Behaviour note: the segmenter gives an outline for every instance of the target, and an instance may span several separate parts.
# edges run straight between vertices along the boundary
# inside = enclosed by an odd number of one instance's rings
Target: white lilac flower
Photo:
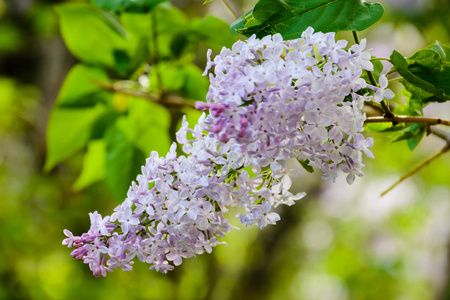
[[[253,36],[246,41],[239,41],[230,49],[224,48],[213,60],[209,50],[205,76],[213,66],[215,72],[209,73],[210,85],[206,103],[196,103],[197,108],[211,112],[201,116],[194,128],[190,129],[185,117],[176,136],[186,155],[177,157],[175,142],[165,158],[152,151],[136,180],[131,185],[124,202],[115,209],[113,214],[104,218],[96,212],[91,214],[91,229],[77,238],[65,229],[66,238],[62,244],[75,248],[71,255],[89,265],[95,276],[106,276],[106,272],[119,267],[123,270],[131,271],[134,257],[149,264],[151,269],[165,273],[182,263],[183,259],[207,252],[223,242],[218,241],[234,228],[224,216],[230,206],[241,207],[243,211],[237,217],[246,225],[256,225],[261,228],[277,222],[281,217],[271,210],[281,204],[290,205],[304,197],[305,193],[291,194],[292,177],[298,176],[299,172],[288,167],[287,160],[296,159],[321,171],[323,180],[335,180],[338,168],[347,174],[347,182],[352,183],[356,176],[362,176],[362,152],[373,158],[369,148],[374,142],[361,136],[365,115],[361,111],[365,101],[373,100],[371,96],[360,93],[361,89],[368,87],[376,91],[376,97],[390,97],[384,78],[380,78],[381,88],[370,87],[361,77],[363,70],[372,70],[369,52],[364,51],[365,42],[344,51],[346,41],[336,41],[333,33],[316,33],[309,27],[298,40],[283,41],[281,35],[267,36],[260,40]],[[314,48],[322,55],[315,57]]]
[[[376,91],[374,97],[374,101],[379,103],[385,99],[389,100],[395,97],[395,94],[389,89],[387,89],[388,84],[388,80],[384,74],[379,77],[379,81],[380,87],[374,87],[372,88]]]

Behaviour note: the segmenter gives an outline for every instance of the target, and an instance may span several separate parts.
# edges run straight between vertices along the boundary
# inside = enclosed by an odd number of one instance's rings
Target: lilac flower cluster
[[[276,223],[281,217],[271,209],[281,204],[292,205],[306,193],[292,194],[289,190],[298,171],[289,169],[287,160],[293,158],[322,171],[324,180],[337,178],[337,168],[347,173],[347,182],[352,183],[356,175],[361,176],[362,154],[373,157],[369,149],[374,140],[364,138],[361,133],[365,116],[361,111],[364,102],[374,98],[360,92],[363,88],[373,89],[378,95],[388,95],[387,89],[368,86],[361,76],[364,70],[372,70],[370,52],[364,51],[365,41],[344,51],[347,41],[335,41],[333,33],[315,33],[309,27],[298,40],[283,41],[281,35],[268,36],[260,40],[255,37],[235,43],[231,49],[224,49],[213,61],[209,60],[205,73],[214,66],[214,74],[209,74],[211,83],[206,102],[196,104],[199,109],[211,111],[207,117],[204,113],[194,128],[190,129],[185,117],[176,138],[187,155],[177,157],[174,143],[166,157],[159,157],[158,153],[152,152],[136,181],[132,183],[124,202],[114,210],[113,214],[104,218],[96,212],[90,214],[91,228],[79,237],[66,230],[63,244],[75,248],[71,255],[89,265],[95,276],[106,276],[106,272],[118,267],[126,271],[131,271],[134,257],[149,264],[150,268],[165,273],[182,263],[183,259],[207,252],[220,243],[218,239],[234,228],[224,216],[231,206],[243,207],[243,212],[237,215],[241,222],[247,225],[255,224],[260,228]]]
[[[376,91],[375,99],[380,102],[384,96],[390,96],[392,91],[368,85],[362,77],[363,70],[373,71],[370,52],[365,50],[366,40],[345,50],[348,41],[340,40],[336,42],[334,33],[314,33],[310,26],[299,39],[284,42],[281,35],[267,36],[260,40],[253,36],[245,42],[240,41],[234,44],[232,49],[224,49],[212,62],[209,58],[207,69],[214,66],[214,73],[209,73],[211,85],[207,97],[208,103],[200,103],[198,109],[209,109],[210,115],[207,121],[208,131],[224,143],[231,140],[240,145],[240,151],[256,165],[266,165],[271,161],[293,158],[308,162],[310,166],[321,169],[325,180],[336,179],[338,167],[347,174],[347,182],[352,183],[356,175],[361,176],[362,161],[361,150],[370,157],[374,157],[368,148],[374,143],[371,138],[366,139],[359,133],[363,131],[365,116],[361,111],[365,101],[370,101],[375,98],[361,92],[365,87]]]

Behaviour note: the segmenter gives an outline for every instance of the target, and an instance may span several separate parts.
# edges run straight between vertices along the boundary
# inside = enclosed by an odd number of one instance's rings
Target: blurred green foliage
[[[61,33],[67,48],[81,62],[73,67],[66,78],[50,117],[47,132],[47,147],[48,151],[45,170],[49,171],[87,146],[82,172],[75,184],[75,189],[80,190],[100,180],[105,180],[116,199],[124,199],[130,183],[135,178],[150,151],[167,152],[181,113],[179,109],[163,102],[173,94],[190,100],[204,100],[208,87],[207,79],[201,76],[202,70],[193,63],[197,49],[202,45],[218,49],[223,46],[230,46],[237,39],[229,34],[228,24],[215,17],[189,19],[182,11],[163,1],[143,1],[139,2],[121,1],[93,1],[98,5],[66,3],[55,7],[60,19]],[[135,95],[153,96],[153,102]],[[89,162],[98,161],[94,168]],[[187,112],[196,115],[196,111]]]
[[[181,266],[167,275],[149,271],[144,264],[136,263],[131,273],[117,271],[104,278],[94,278],[86,266],[70,257],[70,250],[61,245],[64,227],[80,234],[88,229],[88,212],[110,213],[123,197],[127,187],[150,151],[155,150],[163,154],[169,146],[181,113],[187,113],[189,123],[196,123],[199,113],[188,108],[180,110],[163,106],[129,95],[101,88],[95,80],[129,90],[152,93],[162,88],[167,94],[195,100],[203,99],[208,87],[207,80],[201,76],[207,47],[219,51],[221,45],[231,45],[235,37],[228,34],[228,26],[213,16],[192,19],[167,2],[159,6],[156,14],[158,43],[155,47],[151,12],[113,11],[113,19],[87,5],[89,1],[78,1],[53,7],[58,1],[40,0],[27,7],[18,6],[19,1],[0,1],[0,251],[0,299],[305,299],[450,299],[448,260],[450,197],[450,160],[445,155],[382,199],[377,196],[407,170],[436,152],[443,142],[426,135],[413,153],[406,143],[389,143],[383,133],[373,132],[375,160],[367,161],[366,176],[350,187],[343,182],[323,184],[316,174],[303,174],[295,189],[308,191],[307,199],[282,212],[282,222],[264,230],[233,223],[242,230],[234,230],[225,238],[229,246],[219,245],[212,253],[185,260]],[[395,27],[397,32],[412,25],[427,47],[438,39],[444,44],[449,44],[449,3],[437,0],[396,7],[395,1],[385,3],[387,13],[380,24]],[[45,54],[43,45],[59,39],[59,29],[78,62],[67,53],[60,62],[67,61],[73,66],[64,82],[53,73],[46,57],[55,59],[54,52]],[[45,163],[45,128],[49,109],[56,98],[56,104],[50,116],[48,158]],[[448,114],[448,107],[438,109],[433,102],[426,109],[429,114]],[[96,25],[89,29],[77,15],[81,10]],[[77,48],[81,42],[72,46],[67,40],[74,38],[89,42],[90,48]],[[376,41],[376,27],[362,34]],[[48,92],[48,81],[56,91],[62,85],[59,95]],[[400,37],[385,34],[383,39],[391,42]],[[219,0],[208,4],[225,11]],[[158,64],[154,64],[154,50],[158,47]],[[402,105],[406,98],[399,96],[394,100]],[[237,1],[230,3],[237,7],[245,3]],[[59,141],[53,148],[52,136]],[[238,212],[230,211],[231,219]]]

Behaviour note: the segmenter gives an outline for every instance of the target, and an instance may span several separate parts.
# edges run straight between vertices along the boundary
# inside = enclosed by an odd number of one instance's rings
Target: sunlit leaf
[[[73,67],[67,75],[57,98],[56,105],[60,107],[81,107],[94,106],[101,100],[110,96],[109,94],[102,90],[99,86],[95,84],[95,81],[107,82],[109,79],[105,71],[101,68],[78,64]]]
[[[134,146],[140,149],[146,156],[150,155],[151,151],[156,151],[160,153],[166,153],[169,149],[171,142],[169,134],[170,123],[171,121],[170,114],[166,108],[160,105],[153,103],[151,103],[141,99],[131,98],[129,102],[129,114],[128,118],[133,129],[129,136]]]
[[[100,12],[88,5],[68,3],[56,7],[56,9],[60,17],[60,22],[61,32],[67,47],[75,57],[86,63],[105,66],[113,68],[116,64],[115,51],[123,51],[128,52],[131,46],[127,38],[123,33],[124,29],[119,27],[120,23],[114,23],[109,20]]]
[[[311,25],[316,31],[329,32],[335,32],[343,30],[353,30],[360,31],[366,29],[380,19],[384,11],[383,7],[378,3],[372,3],[358,0],[260,0],[251,11],[234,22],[231,27],[232,31],[248,36],[255,34],[260,37],[277,33],[281,33],[285,39],[294,39],[300,37],[302,32]]]
[[[90,138],[91,133],[94,123],[104,111],[104,106],[98,105],[90,108],[59,108],[55,107],[51,113],[47,127],[47,156],[44,169],[48,171],[50,170],[56,165],[74,154],[85,146]]]
[[[120,19],[124,27],[131,33],[137,37],[146,37],[149,45],[150,54],[155,55],[155,38],[158,46],[157,52],[158,60],[169,59],[173,59],[173,53],[171,47],[174,37],[178,35],[181,32],[185,32],[189,26],[189,20],[183,12],[176,8],[167,4],[156,6],[156,8],[150,13],[146,14],[125,13],[121,14]],[[154,24],[155,19],[156,19],[156,23]]]
[[[392,123],[390,122],[381,122],[379,123],[370,123],[365,126],[365,130],[369,131],[382,132],[392,127]]]
[[[87,147],[87,151],[84,157],[82,171],[80,175],[77,179],[73,186],[74,191],[79,191],[91,185],[92,184],[104,179],[105,175],[106,149],[105,141],[101,139],[99,140],[94,140],[89,143]]]

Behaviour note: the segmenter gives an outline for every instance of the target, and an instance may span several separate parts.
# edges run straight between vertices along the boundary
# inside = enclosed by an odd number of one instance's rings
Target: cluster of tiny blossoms
[[[347,174],[347,182],[352,183],[356,175],[361,176],[362,152],[373,158],[369,148],[374,143],[371,138],[365,139],[361,133],[365,117],[361,110],[365,102],[390,97],[391,93],[382,83],[381,88],[368,85],[361,77],[363,70],[373,70],[370,52],[364,51],[365,41],[346,50],[347,41],[335,41],[334,33],[314,33],[312,28],[308,28],[299,39],[286,41],[278,34],[259,40],[254,36],[245,41],[236,42],[231,49],[224,48],[211,62],[209,51],[205,75],[212,66],[215,72],[209,74],[211,83],[207,97],[207,103],[196,103],[199,110],[209,109],[209,115],[203,114],[192,130],[184,118],[177,138],[187,156],[177,156],[175,143],[164,158],[152,151],[136,181],[132,183],[125,200],[110,216],[103,217],[96,212],[90,214],[91,228],[79,237],[64,229],[67,238],[62,243],[75,248],[71,255],[89,265],[95,276],[106,276],[106,272],[118,267],[126,271],[132,270],[133,258],[150,264],[150,268],[165,273],[181,263],[183,259],[212,250],[223,236],[234,228],[224,216],[229,207],[238,206],[244,209],[237,217],[246,225],[256,224],[260,229],[281,219],[272,209],[280,204],[291,205],[306,193],[291,194],[292,177],[299,172],[288,168],[287,159],[294,159],[322,171],[324,180],[336,179],[338,168]],[[376,93],[374,97],[362,93],[371,89]]]

